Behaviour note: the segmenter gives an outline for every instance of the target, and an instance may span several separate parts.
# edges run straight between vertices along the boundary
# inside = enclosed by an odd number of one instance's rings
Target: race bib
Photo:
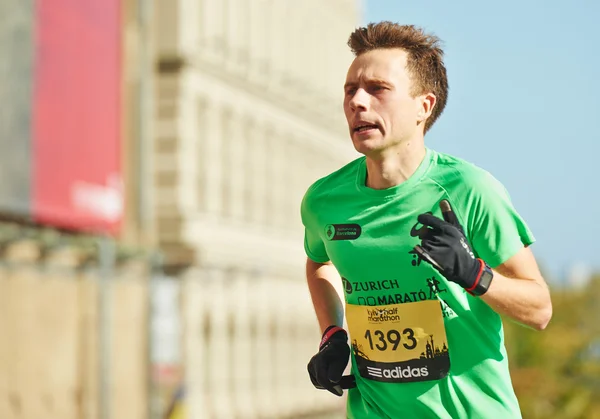
[[[448,373],[450,366],[449,351],[440,302],[436,299],[418,302],[380,306],[363,306],[350,304],[346,304],[346,314],[354,356],[359,373],[362,377],[376,381],[396,383],[435,380],[445,377]]]

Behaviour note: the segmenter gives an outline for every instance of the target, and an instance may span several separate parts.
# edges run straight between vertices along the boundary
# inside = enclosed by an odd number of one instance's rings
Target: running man
[[[535,241],[531,231],[513,206],[504,186],[485,170],[458,158],[425,147],[424,136],[444,110],[448,96],[448,82],[439,39],[415,27],[383,22],[356,29],[347,41],[355,56],[344,85],[344,109],[353,146],[363,156],[316,182],[308,190],[300,207],[305,230],[306,270],[308,285],[323,337],[318,352],[307,365],[313,385],[341,396],[343,387],[349,387],[347,407],[348,418],[439,418],[446,419],[469,418],[513,419],[522,417],[511,382],[500,314],[536,330],[544,330],[552,315],[551,295],[529,246]],[[340,380],[350,357],[354,384],[350,386]],[[343,282],[345,305],[340,300],[333,284]],[[349,333],[343,328],[345,317]]]

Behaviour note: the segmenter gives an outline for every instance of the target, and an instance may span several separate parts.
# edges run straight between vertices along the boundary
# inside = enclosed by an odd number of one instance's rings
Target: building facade
[[[318,345],[319,332],[304,279],[303,229],[300,217],[300,202],[310,183],[357,157],[349,139],[342,108],[344,75],[353,57],[346,44],[350,32],[360,23],[360,4],[353,0],[304,1],[278,0],[177,0],[155,3],[154,39],[157,61],[155,81],[153,141],[155,184],[153,209],[158,243],[164,255],[167,274],[182,279],[183,310],[182,359],[185,368],[186,404],[192,418],[217,417],[292,417],[341,405],[340,400],[313,389],[308,379],[306,364]]]
[[[159,2],[155,11],[157,20],[158,78],[156,87],[155,164],[158,187],[155,198],[160,243],[166,249],[182,242],[196,250],[189,252],[172,252],[180,255],[187,254],[197,263],[227,263],[234,247],[240,263],[252,264],[268,254],[273,264],[287,264],[298,258],[292,255],[301,239],[299,205],[304,192],[312,181],[347,162],[355,155],[349,141],[341,107],[343,79],[352,55],[346,46],[347,37],[358,21],[358,9],[355,1],[301,2],[258,0],[201,1],[195,0],[181,0],[167,3]]]

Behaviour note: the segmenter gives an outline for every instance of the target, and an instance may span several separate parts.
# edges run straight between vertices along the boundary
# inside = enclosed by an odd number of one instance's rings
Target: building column
[[[205,206],[209,214],[217,216],[222,213],[222,183],[223,179],[222,155],[223,151],[222,142],[222,125],[221,121],[222,117],[221,105],[218,102],[210,101],[206,109],[206,118],[204,144],[206,154],[202,159],[207,163],[206,167],[205,186]]]

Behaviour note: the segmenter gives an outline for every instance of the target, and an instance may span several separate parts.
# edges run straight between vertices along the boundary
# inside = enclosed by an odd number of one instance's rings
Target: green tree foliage
[[[514,387],[519,399],[524,419],[593,419],[600,418],[600,272],[583,288],[573,289],[552,289],[553,313],[552,321],[544,331],[538,332],[519,325],[507,319],[504,320],[506,341]]]

